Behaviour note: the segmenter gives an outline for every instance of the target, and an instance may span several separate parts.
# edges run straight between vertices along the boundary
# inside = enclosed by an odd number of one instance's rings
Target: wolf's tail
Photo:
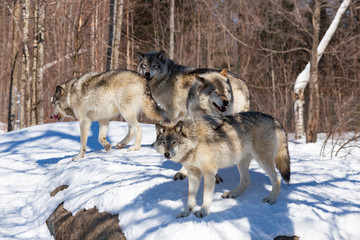
[[[150,88],[147,84],[146,87],[145,94],[143,95],[142,104],[142,110],[148,118],[152,120],[166,122],[170,122],[170,121],[165,111],[158,106],[158,105],[153,98],[151,94]]]
[[[290,182],[290,159],[288,149],[288,145],[286,133],[282,126],[281,125],[278,121],[275,122],[276,126],[276,133],[279,143],[278,151],[276,155],[276,159],[275,160],[276,166],[280,172],[283,179],[288,183]]]

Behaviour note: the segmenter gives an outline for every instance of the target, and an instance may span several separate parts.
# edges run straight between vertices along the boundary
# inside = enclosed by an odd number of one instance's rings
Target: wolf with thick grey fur
[[[203,217],[209,214],[209,209],[212,202],[215,182],[215,176],[219,169],[237,165],[240,175],[240,183],[236,188],[229,192],[225,192],[222,196],[224,198],[235,198],[241,194],[247,187],[250,183],[249,166],[252,159],[255,159],[264,170],[269,177],[272,185],[272,189],[269,196],[262,200],[270,204],[275,203],[280,190],[280,185],[281,181],[276,172],[275,165],[279,170],[281,175],[286,182],[290,182],[290,160],[286,133],[279,122],[268,115],[257,112],[244,112],[223,117],[207,116],[200,118],[183,120],[171,125],[156,125],[157,138],[155,144],[156,151],[161,153],[165,158],[183,165],[189,173],[188,184],[189,184],[187,205],[183,211],[177,217],[186,217],[193,211],[196,205],[196,196],[202,175],[204,176],[204,184],[203,203],[201,209],[193,213],[198,217]]]
[[[92,121],[99,121],[99,131],[98,142],[108,151],[111,147],[106,138],[108,128],[109,120],[114,117],[121,115],[128,124],[128,133],[123,140],[116,145],[117,148],[123,148],[135,137],[135,144],[127,150],[130,151],[139,150],[141,145],[142,129],[138,122],[138,116],[141,111],[150,119],[158,121],[167,121],[169,120],[165,112],[159,108],[157,104],[151,96],[151,92],[146,79],[136,72],[125,70],[116,70],[104,73],[89,73],[75,79],[69,80],[64,84],[56,87],[55,93],[51,100],[55,108],[50,118],[60,120],[66,117],[78,120],[80,124],[81,138],[81,145],[79,154],[73,157],[73,161],[83,158],[85,154],[89,129]]]

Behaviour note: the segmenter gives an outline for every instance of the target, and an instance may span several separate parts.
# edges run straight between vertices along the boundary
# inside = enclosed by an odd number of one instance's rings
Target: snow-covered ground
[[[119,214],[119,223],[127,239],[197,239],[272,239],[279,235],[296,235],[304,239],[328,240],[333,239],[360,239],[360,152],[358,147],[347,157],[330,157],[329,149],[324,152],[329,156],[320,156],[322,141],[314,144],[305,144],[303,139],[298,141],[290,140],[289,145],[292,172],[290,185],[283,183],[277,202],[273,205],[263,203],[261,199],[267,196],[271,187],[269,179],[254,161],[251,165],[250,174],[252,182],[246,191],[236,199],[222,199],[221,194],[225,191],[230,190],[238,184],[239,176],[236,167],[218,171],[225,183],[216,185],[213,204],[210,209],[210,215],[202,219],[196,218],[193,214],[186,218],[176,219],[177,214],[183,209],[187,198],[187,180],[174,182],[171,178],[181,166],[165,159],[155,151],[151,144],[155,139],[154,125],[143,124],[143,137],[141,151],[129,152],[125,149],[119,150],[114,148],[106,153],[97,141],[98,123],[92,125],[85,159],[75,162],[71,161],[73,155],[79,152],[79,127],[77,122],[63,122],[40,125],[0,135],[0,239],[52,239],[45,222],[48,217],[59,204],[64,201],[64,207],[74,214],[82,208],[91,208],[95,206],[101,211]],[[120,122],[111,122],[108,135],[110,144],[114,145],[127,133],[127,124]],[[62,184],[70,185],[68,189],[60,192],[54,197],[50,197],[50,192]],[[198,197],[198,205],[202,204],[202,185]]]

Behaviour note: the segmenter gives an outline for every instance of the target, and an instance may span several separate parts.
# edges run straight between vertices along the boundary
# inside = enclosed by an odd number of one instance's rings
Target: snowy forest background
[[[21,128],[50,121],[49,117],[52,110],[50,99],[56,87],[69,79],[91,71],[103,72],[110,69],[123,68],[136,70],[138,61],[136,53],[163,50],[179,64],[198,67],[224,68],[241,76],[248,84],[251,94],[251,109],[271,114],[280,121],[288,132],[294,132],[294,101],[297,96],[293,91],[296,78],[310,61],[315,37],[321,40],[332,21],[342,1],[332,0],[259,0],[255,1],[243,0],[153,0],[76,0],[72,1],[38,0],[0,0],[0,95],[0,122],[6,123],[6,131]],[[353,0],[342,17],[338,27],[319,63],[317,77],[319,104],[319,122],[317,132],[328,132],[360,131],[360,1]],[[307,87],[304,92],[305,122],[308,116],[308,108],[309,92]],[[319,21],[319,31],[317,36],[314,20],[316,6],[320,7]],[[174,17],[173,25],[170,17],[172,12]]]

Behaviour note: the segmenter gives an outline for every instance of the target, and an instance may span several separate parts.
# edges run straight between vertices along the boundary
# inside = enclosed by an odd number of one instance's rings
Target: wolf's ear
[[[206,83],[206,79],[199,76],[200,75],[195,75],[196,79],[202,83],[203,84],[205,84]]]
[[[145,56],[145,55],[139,52],[137,52],[137,56],[140,62]]]
[[[164,51],[162,50],[158,53],[157,58],[164,63],[166,62],[166,55]]]
[[[158,137],[161,133],[165,132],[166,127],[159,124],[156,124],[156,134]]]
[[[174,128],[176,133],[178,133],[182,132],[184,133],[184,131],[183,131],[184,129],[184,122],[183,121],[179,121],[175,126]]]
[[[63,87],[59,86],[57,86],[56,89],[55,93],[55,97],[59,98],[64,95],[65,90],[64,89]]]
[[[227,71],[228,70],[224,69],[220,72],[220,76],[221,75],[225,77],[227,77]]]

